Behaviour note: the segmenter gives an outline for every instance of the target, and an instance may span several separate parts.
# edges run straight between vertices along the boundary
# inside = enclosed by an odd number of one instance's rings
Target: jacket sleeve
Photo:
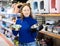
[[[36,19],[32,19],[31,22],[31,26],[35,24],[37,24],[37,20]],[[33,32],[31,31],[33,38],[36,38],[37,34],[37,32]]]
[[[37,32],[33,32],[32,34],[33,38],[36,38],[37,34]]]
[[[15,35],[17,35],[19,31],[12,30],[13,35],[17,36]],[[16,24],[18,24],[18,20],[17,19]]]
[[[32,19],[31,22],[31,26],[35,24],[37,24],[37,20],[36,19]]]
[[[12,32],[16,37],[19,31],[12,30]]]

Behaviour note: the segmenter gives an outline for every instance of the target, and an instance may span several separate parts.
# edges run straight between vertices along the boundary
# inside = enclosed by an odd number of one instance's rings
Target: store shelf
[[[60,34],[56,34],[51,32],[45,31],[40,31],[40,33],[47,35],[54,38],[60,39]]]
[[[54,17],[59,16],[60,16],[60,14],[36,14],[34,15],[43,16],[56,16]]]
[[[13,31],[9,28],[3,26],[1,27],[7,30],[7,31],[11,32]]]
[[[12,24],[16,24],[14,22],[8,19],[2,19],[2,21]]]

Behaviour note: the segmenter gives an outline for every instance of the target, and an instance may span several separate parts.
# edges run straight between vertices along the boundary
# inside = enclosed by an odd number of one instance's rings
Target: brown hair
[[[21,19],[25,18],[24,17],[23,12],[22,14],[22,9],[26,6],[28,6],[30,9],[30,17],[32,17],[33,18],[31,9],[30,4],[28,4],[24,3],[20,9],[21,13]]]

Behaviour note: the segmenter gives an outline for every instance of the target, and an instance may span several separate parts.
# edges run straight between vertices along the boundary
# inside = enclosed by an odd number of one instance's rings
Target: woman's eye
[[[24,11],[26,11],[25,9]]]

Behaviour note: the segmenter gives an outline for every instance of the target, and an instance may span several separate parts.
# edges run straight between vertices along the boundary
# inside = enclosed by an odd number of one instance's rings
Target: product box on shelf
[[[39,0],[32,0],[30,3],[32,10],[33,15],[34,14],[39,13]]]
[[[32,12],[36,14],[37,13],[49,13],[49,0],[32,0],[30,3],[32,10]]]
[[[60,13],[60,6],[59,3],[60,5],[60,0],[50,0],[50,13]]]
[[[39,0],[39,13],[49,13],[49,0]]]

